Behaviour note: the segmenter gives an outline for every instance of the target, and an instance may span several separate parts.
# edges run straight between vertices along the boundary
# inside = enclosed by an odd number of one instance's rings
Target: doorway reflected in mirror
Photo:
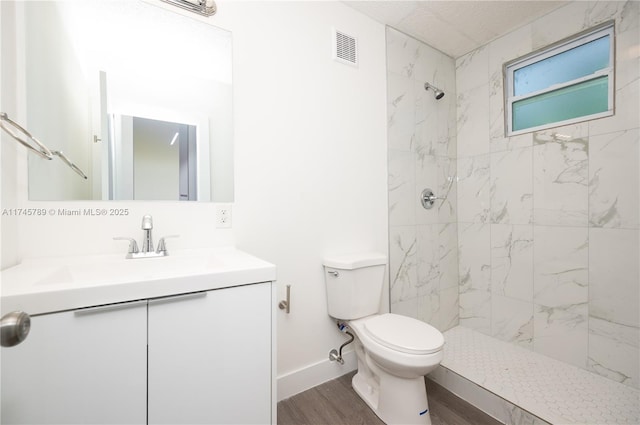
[[[115,200],[169,200],[192,201],[198,199],[198,186],[208,187],[209,169],[198,170],[197,129],[195,125],[130,116],[120,116],[112,115],[110,118],[112,131],[109,137],[109,198]]]

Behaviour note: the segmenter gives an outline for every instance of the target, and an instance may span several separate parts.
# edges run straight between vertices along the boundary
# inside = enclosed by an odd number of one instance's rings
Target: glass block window
[[[613,115],[614,71],[614,22],[609,22],[510,62],[504,64],[506,107],[506,132],[507,136]]]

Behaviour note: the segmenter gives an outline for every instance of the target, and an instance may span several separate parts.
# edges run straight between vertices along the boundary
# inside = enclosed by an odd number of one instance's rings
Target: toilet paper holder
[[[285,313],[289,314],[290,312],[290,291],[291,285],[289,284],[287,285],[286,286],[286,298],[285,300],[281,300],[278,305],[279,309],[284,310],[285,310]]]

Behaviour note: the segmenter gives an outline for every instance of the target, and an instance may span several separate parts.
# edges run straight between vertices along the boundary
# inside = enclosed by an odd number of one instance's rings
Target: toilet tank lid
[[[348,254],[330,257],[326,257],[323,262],[323,266],[339,269],[348,270],[377,265],[384,265],[387,261],[386,255],[378,253],[360,253],[358,254]]]

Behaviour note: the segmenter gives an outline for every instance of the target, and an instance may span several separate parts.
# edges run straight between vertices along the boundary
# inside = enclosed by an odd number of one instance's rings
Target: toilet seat
[[[444,344],[444,338],[441,332],[432,326],[419,320],[408,317],[395,314],[388,313],[371,317],[364,321],[362,328],[370,338],[379,344],[390,349],[404,353],[421,355],[422,354],[428,354],[440,351]]]

